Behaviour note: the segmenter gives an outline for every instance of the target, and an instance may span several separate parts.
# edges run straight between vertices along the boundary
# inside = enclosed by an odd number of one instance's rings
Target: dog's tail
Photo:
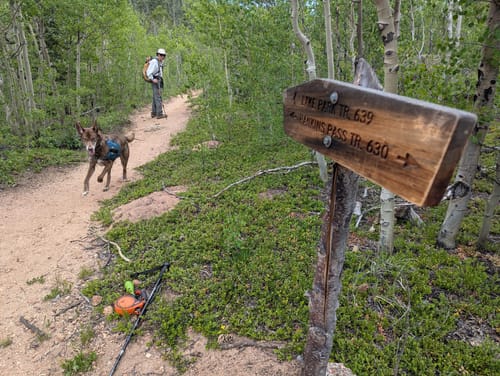
[[[128,142],[132,142],[135,138],[135,133],[131,133],[131,134],[125,136],[125,137]]]

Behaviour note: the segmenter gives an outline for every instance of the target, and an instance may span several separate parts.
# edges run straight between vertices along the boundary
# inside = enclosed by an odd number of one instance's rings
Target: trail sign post
[[[316,79],[298,86],[287,89],[284,95],[284,127],[287,134],[296,140],[330,157],[338,163],[411,202],[421,206],[430,206],[438,204],[441,200],[468,138],[477,120],[474,114],[418,100],[328,79]]]

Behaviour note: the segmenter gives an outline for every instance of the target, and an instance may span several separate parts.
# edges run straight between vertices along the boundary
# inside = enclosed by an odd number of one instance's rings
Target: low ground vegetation
[[[182,185],[188,187],[177,207],[162,216],[137,223],[116,222],[108,235],[134,263],[129,264],[118,258],[104,270],[104,277],[88,283],[83,291],[88,297],[97,294],[104,296],[104,303],[110,303],[121,294],[123,281],[131,271],[139,271],[165,261],[173,263],[165,282],[171,299],[159,299],[148,315],[149,328],[156,328],[157,343],[166,349],[172,362],[182,371],[190,362],[179,354],[189,327],[208,336],[210,345],[216,347],[220,334],[234,333],[254,339],[285,341],[287,345],[278,351],[283,360],[297,357],[303,351],[308,321],[307,291],[311,288],[325,200],[323,185],[313,164],[287,173],[263,174],[214,196],[229,185],[257,172],[279,166],[290,166],[312,158],[308,150],[284,135],[279,123],[279,111],[268,125],[254,120],[257,115],[244,106],[217,117],[206,116],[206,99],[202,96],[196,102],[196,113],[187,130],[175,139],[176,149],[143,167],[144,179],[127,186],[114,198],[105,203],[95,218],[106,224],[111,224],[111,211],[122,204],[170,186]],[[446,209],[446,202],[434,208],[416,209],[424,223],[420,227],[405,220],[398,222],[394,254],[377,252],[377,201],[379,188],[366,181],[361,184],[358,195],[366,213],[356,227],[353,220],[343,279],[343,289],[331,360],[344,363],[358,375],[419,374],[470,374],[493,375],[499,372],[498,348],[498,285],[498,222],[494,225],[492,241],[486,250],[475,249],[475,242],[481,220],[484,193],[492,183],[487,174],[478,180],[475,197],[454,251],[446,251],[435,247],[436,235]],[[193,150],[193,146],[213,137],[222,143],[217,149]],[[485,158],[484,168],[493,168]],[[126,324],[109,323],[127,329]],[[207,123],[204,118],[216,119]]]

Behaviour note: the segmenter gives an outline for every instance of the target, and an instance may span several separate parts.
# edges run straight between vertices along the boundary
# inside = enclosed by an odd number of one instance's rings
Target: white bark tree
[[[325,27],[326,35],[326,47],[328,67],[328,78],[335,79],[335,71],[333,51],[332,33],[331,20],[331,15],[330,0],[323,0],[324,8]]]
[[[398,74],[399,68],[397,48],[397,39],[398,31],[400,2],[396,0],[396,5],[394,13],[391,8],[388,0],[373,0],[377,8],[378,20],[378,26],[384,46],[384,91],[391,93],[398,93]],[[382,251],[393,252],[394,227],[395,219],[394,213],[395,205],[395,195],[384,188],[382,188],[380,196],[381,207],[380,212],[380,227],[379,246]]]
[[[487,201],[482,225],[478,239],[478,246],[481,248],[485,248],[489,235],[492,222],[493,219],[500,200],[500,150],[496,150],[496,173],[494,181],[494,185],[491,193]]]
[[[29,55],[28,52],[28,41],[24,29],[24,21],[20,5],[17,1],[11,0],[9,4],[11,16],[11,23],[10,27],[7,31],[7,37],[10,43],[2,45],[7,49],[8,54],[15,57],[17,62],[16,66],[17,72],[9,68],[9,89],[11,96],[12,105],[9,110],[11,115],[15,115],[15,123],[17,127],[26,127],[31,133],[34,128],[34,123],[28,119],[29,114],[35,109],[35,96]]]
[[[458,167],[453,187],[461,187],[461,193],[455,189],[451,196],[446,215],[439,232],[436,244],[446,249],[455,249],[456,238],[463,220],[467,211],[468,204],[472,195],[472,185],[478,166],[482,146],[490,125],[490,119],[485,115],[494,104],[500,61],[499,53],[500,47],[500,40],[497,35],[500,27],[500,0],[491,0],[487,20],[487,30],[483,43],[482,56],[478,71],[478,80],[476,86],[476,94],[474,98],[474,107],[478,115],[479,121],[465,148]]]
[[[457,47],[460,44],[461,30],[463,15],[462,17],[461,10],[462,10],[460,5],[457,1],[453,0],[448,0],[447,26],[447,35],[449,39],[455,39]]]
[[[307,56],[306,65],[306,70],[308,74],[310,80],[316,79],[317,76],[316,71],[316,66],[315,59],[311,43],[309,39],[301,30],[299,26],[298,19],[298,0],[291,0],[292,9],[291,14],[292,20],[292,24],[294,32],[297,37],[301,43],[305,51]],[[313,153],[319,166],[320,173],[320,177],[325,184],[328,180],[327,164],[324,156],[320,153],[313,151]]]

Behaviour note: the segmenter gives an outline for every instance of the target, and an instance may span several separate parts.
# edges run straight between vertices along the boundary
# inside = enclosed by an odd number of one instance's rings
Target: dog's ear
[[[97,123],[97,121],[94,121],[92,127],[93,130],[97,133],[99,133],[99,129]]]
[[[81,122],[76,122],[75,127],[79,135],[83,134],[83,129],[80,123]]]

